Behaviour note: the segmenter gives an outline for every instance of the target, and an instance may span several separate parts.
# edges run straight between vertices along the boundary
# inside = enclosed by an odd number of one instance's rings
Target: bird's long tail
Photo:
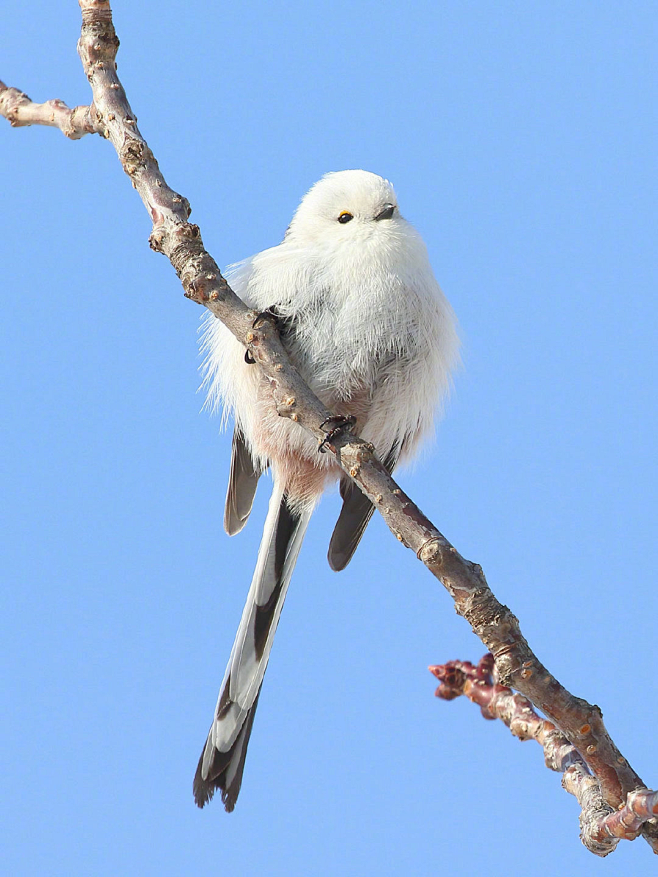
[[[259,695],[272,644],[289,583],[313,508],[299,510],[290,507],[283,489],[275,483],[259,550],[256,568],[220,692],[212,725],[197,768],[193,788],[196,804],[202,808],[213,796],[216,789],[220,789],[223,803],[227,811],[233,811],[240,789],[247,749]]]

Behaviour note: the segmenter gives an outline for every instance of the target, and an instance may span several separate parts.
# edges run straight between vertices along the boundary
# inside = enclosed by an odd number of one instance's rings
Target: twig
[[[443,665],[430,666],[429,670],[441,683],[434,694],[447,701],[463,695],[478,705],[485,719],[502,719],[514,736],[523,741],[534,739],[543,747],[546,767],[563,774],[562,783],[565,790],[576,797],[581,807],[580,825],[582,842],[591,852],[603,857],[614,851],[620,839],[633,840],[642,832],[643,826],[658,814],[658,792],[642,789],[628,793],[625,802],[616,811],[603,800],[599,783],[590,773],[584,760],[576,749],[553,723],[538,716],[529,700],[497,682],[493,656],[487,653],[476,666],[469,662],[453,661]]]
[[[187,297],[211,310],[251,352],[270,384],[279,414],[293,419],[319,439],[327,438],[321,426],[331,414],[311,392],[289,361],[273,324],[265,319],[253,326],[255,314],[233,293],[203,245],[198,226],[189,223],[190,207],[186,199],[169,188],[147,143],[139,132],[137,121],[117,75],[115,61],[118,44],[108,0],[80,0],[83,21],[78,50],[93,93],[93,105],[68,112],[88,121],[75,130],[94,130],[112,141],[123,167],[143,201],[153,222],[149,245],[168,257],[176,270]],[[479,566],[465,560],[393,480],[376,457],[372,446],[358,438],[344,433],[325,445],[345,471],[373,502],[398,540],[413,551],[454,598],[455,607],[494,656],[500,680],[524,693],[557,724],[580,753],[600,784],[602,795],[611,807],[619,807],[629,792],[645,785],[622,757],[604,727],[599,708],[571,695],[544,667],[530,649],[513,614],[494,597]],[[15,90],[0,86],[0,111],[15,124],[57,124],[46,111],[34,109],[54,104],[28,106],[23,95],[16,110]],[[643,830],[652,846],[658,851],[658,824],[648,824]]]
[[[87,134],[102,133],[94,106],[80,106],[70,109],[63,101],[56,99],[39,104],[32,102],[28,96],[17,89],[8,87],[0,80],[0,114],[9,120],[10,124],[14,127],[30,126],[35,124],[59,128],[70,139],[79,139]]]

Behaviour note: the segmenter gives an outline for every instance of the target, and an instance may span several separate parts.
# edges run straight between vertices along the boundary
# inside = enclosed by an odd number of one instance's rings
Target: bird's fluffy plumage
[[[303,198],[281,243],[233,267],[227,274],[234,291],[256,312],[274,307],[285,328],[284,342],[291,359],[314,392],[332,412],[357,416],[356,430],[391,466],[412,456],[431,426],[448,386],[458,347],[454,316],[435,279],[422,238],[400,214],[392,184],[378,176],[358,169],[325,175]],[[210,407],[224,406],[224,417],[234,416],[236,427],[227,509],[228,530],[236,533],[246,521],[258,474],[270,465],[276,482],[255,573],[210,732],[195,778],[195,796],[201,807],[219,786],[227,809],[232,809],[240,784],[251,724],[282,603],[310,514],[327,483],[341,478],[346,506],[332,543],[336,569],[346,565],[371,514],[368,506],[346,485],[343,474],[329,454],[319,454],[315,439],[295,422],[278,416],[271,393],[257,366],[245,363],[244,348],[218,319],[206,316],[202,345],[204,382]],[[257,649],[256,609],[274,596],[263,649]]]

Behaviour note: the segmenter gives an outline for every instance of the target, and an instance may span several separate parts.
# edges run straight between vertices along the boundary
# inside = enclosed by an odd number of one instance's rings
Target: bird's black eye
[[[338,222],[344,224],[352,220],[353,219],[353,215],[351,213],[347,212],[343,212],[338,218]]]

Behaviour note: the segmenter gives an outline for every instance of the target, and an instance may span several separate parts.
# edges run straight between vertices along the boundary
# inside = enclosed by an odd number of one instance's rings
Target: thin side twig
[[[262,319],[254,326],[255,315],[232,291],[204,246],[198,226],[189,223],[190,207],[186,199],[168,187],[152,152],[138,129],[137,120],[116,72],[117,41],[109,0],[79,0],[83,16],[78,50],[94,99],[86,114],[90,127],[111,141],[123,167],[146,206],[153,225],[149,241],[154,250],[167,256],[178,274],[187,297],[209,309],[247,347],[270,384],[279,415],[292,418],[320,440],[326,438],[322,425],[331,414],[309,389],[287,357],[273,322]],[[600,709],[570,694],[541,664],[522,635],[517,618],[494,597],[479,566],[463,558],[388,474],[369,444],[357,437],[343,433],[325,445],[342,468],[372,501],[397,539],[412,550],[452,596],[457,612],[464,617],[494,657],[500,680],[523,693],[561,728],[568,740],[576,747],[598,781],[604,798],[614,809],[624,802],[628,793],[645,785],[619,752],[604,727]],[[658,852],[658,824],[645,824],[643,831],[654,849]],[[33,123],[54,124],[37,118],[40,114],[23,103],[20,112]],[[0,88],[0,113],[5,114],[7,100]]]
[[[431,666],[429,670],[441,682],[435,693],[440,699],[451,700],[463,695],[479,706],[482,714],[487,719],[500,719],[520,741],[534,739],[543,747],[546,767],[562,774],[563,789],[576,797],[581,807],[580,826],[582,843],[593,853],[603,857],[614,851],[620,839],[633,840],[639,836],[644,825],[658,815],[658,793],[645,788],[628,793],[625,803],[615,810],[603,800],[599,783],[590,773],[585,761],[576,749],[553,723],[539,716],[528,699],[496,681],[496,673],[493,656],[487,653],[476,666],[470,662],[452,661],[442,665]]]
[[[34,103],[27,95],[15,88],[8,87],[0,80],[0,114],[8,119],[13,128],[35,125],[58,127],[67,138],[75,140],[89,134],[102,132],[94,106],[78,106],[71,109],[61,100],[55,99],[42,103]]]

